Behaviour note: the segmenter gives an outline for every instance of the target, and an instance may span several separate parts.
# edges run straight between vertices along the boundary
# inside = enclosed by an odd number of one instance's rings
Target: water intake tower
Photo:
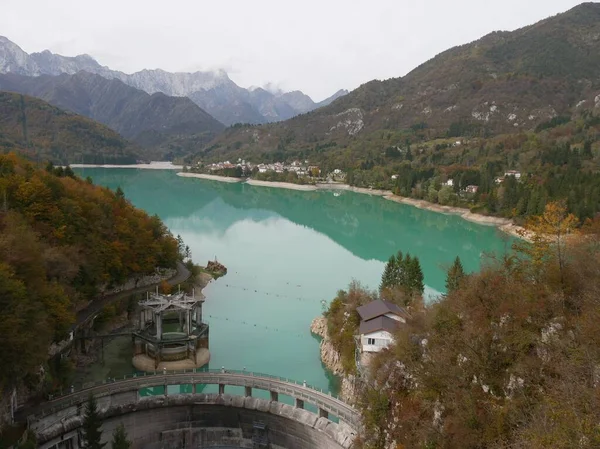
[[[190,296],[184,292],[179,292],[174,294],[166,295],[157,293],[149,294],[146,299],[139,302],[139,318],[138,327],[132,336],[134,349],[133,364],[137,370],[149,372],[160,370],[168,371],[199,368],[208,363],[210,356],[208,347],[209,339],[209,326],[202,321],[202,305],[205,299],[196,297],[194,293]]]

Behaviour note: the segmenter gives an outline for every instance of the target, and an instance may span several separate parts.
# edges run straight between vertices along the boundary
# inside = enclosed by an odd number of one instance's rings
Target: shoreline
[[[524,228],[513,223],[510,219],[499,217],[490,216],[474,213],[466,208],[451,206],[444,206],[422,200],[399,196],[389,192],[389,194],[383,195],[384,199],[411,206],[418,208],[448,215],[456,215],[467,221],[486,226],[493,226],[497,228],[501,231],[516,238],[529,240],[519,232],[526,232]]]
[[[146,169],[156,169],[179,170],[183,169],[183,165],[175,165],[170,162],[160,161],[152,161],[149,163],[145,164],[70,164],[70,168],[123,168]]]
[[[246,184],[254,186],[269,187],[285,189],[291,190],[306,191],[315,191],[319,188],[315,185],[307,184],[302,185],[300,184],[289,183],[285,182],[269,181],[256,180],[252,179],[247,179]]]
[[[224,176],[204,174],[197,173],[183,172],[178,172],[177,175],[178,176],[189,178],[195,178],[230,183],[238,183],[244,180],[241,178],[228,177]]]
[[[343,190],[383,197],[386,200],[415,207],[421,209],[448,215],[456,215],[467,221],[481,225],[496,227],[501,231],[516,238],[528,240],[525,236],[520,234],[526,230],[521,226],[516,225],[512,220],[506,218],[490,216],[471,212],[469,209],[461,207],[440,205],[423,200],[396,195],[391,191],[356,187],[345,184],[335,184],[321,183],[316,186],[324,190]]]
[[[331,190],[339,190],[375,196],[380,196],[387,200],[415,207],[421,209],[448,215],[456,215],[467,221],[477,224],[496,227],[501,231],[516,238],[523,239],[527,239],[519,233],[526,230],[524,228],[513,223],[510,219],[485,215],[474,213],[466,208],[451,206],[446,206],[428,202],[428,201],[395,195],[392,191],[351,186],[347,184],[339,183],[320,183],[303,185],[284,182],[265,181],[250,179],[234,178],[222,176],[190,173],[177,173],[178,176],[192,177],[227,182],[243,182],[253,186],[279,188],[284,189],[302,191]]]

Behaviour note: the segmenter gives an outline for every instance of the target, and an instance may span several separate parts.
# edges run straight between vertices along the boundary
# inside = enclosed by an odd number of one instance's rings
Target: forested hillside
[[[188,158],[188,162],[243,158],[255,162],[269,162],[280,160],[308,159],[326,174],[338,168],[348,173],[347,182],[353,185],[394,190],[398,194],[443,204],[472,207],[475,211],[497,215],[523,217],[542,212],[547,201],[567,198],[569,208],[583,219],[599,211],[600,197],[600,76],[600,3],[585,3],[567,12],[513,32],[494,32],[479,40],[444,52],[401,78],[369,82],[324,108],[277,124],[261,126],[239,126],[228,129],[203,151]],[[504,174],[511,169],[521,174],[520,183],[504,182]],[[452,185],[443,186],[451,178]]]
[[[8,92],[0,92],[0,153],[11,151],[18,151],[31,159],[42,161],[50,160],[57,164],[78,163],[135,163],[139,158],[139,148],[130,143],[114,131],[92,120],[57,108],[39,99]]]
[[[73,75],[47,76],[30,77],[14,74],[0,74],[0,89],[34,96],[65,110],[76,113],[100,122],[143,147],[144,159],[163,160],[184,154],[201,147],[212,139],[224,126],[186,97],[170,97],[161,93],[148,94],[115,79],[106,79],[99,75],[85,72],[79,72]]]
[[[558,116],[569,115],[577,108],[593,108],[600,89],[598,71],[600,67],[600,4],[584,3],[567,12],[512,32],[494,32],[474,42],[447,50],[400,78],[368,82],[324,108],[277,124],[232,129],[216,142],[212,152],[237,154],[242,151],[253,154],[263,153],[318,155],[322,153],[339,153],[353,156],[353,162],[367,157],[370,152],[380,153],[388,146],[405,146],[405,137],[402,133],[416,128],[423,130],[422,137],[427,140],[450,136],[477,137],[534,130],[537,125]]]
[[[448,294],[429,304],[424,304],[399,285],[390,290],[382,290],[382,296],[407,308],[412,318],[396,332],[395,344],[379,353],[363,371],[358,384],[357,406],[362,412],[366,427],[357,446],[367,449],[407,448],[490,449],[600,448],[600,432],[596,423],[600,408],[598,368],[600,357],[598,326],[600,315],[600,218],[584,222],[579,238],[572,239],[578,221],[559,202],[547,205],[543,215],[531,220],[528,225],[533,237],[532,243],[517,242],[513,252],[499,259],[488,258],[479,273],[465,274],[458,259],[448,271]],[[352,284],[348,293],[340,292],[327,313],[329,329],[350,329],[357,326],[356,306],[369,301],[372,295]],[[351,349],[344,359],[347,373],[355,372],[352,335],[338,330],[336,342],[345,337]]]
[[[75,177],[70,169],[54,168],[50,165],[45,170],[10,153],[0,156],[0,334],[3,338],[0,347],[0,389],[18,379],[25,379],[46,360],[50,343],[63,339],[74,320],[75,307],[96,298],[99,286],[117,286],[132,277],[141,277],[154,271],[156,267],[174,267],[179,256],[178,244],[157,216],[151,217],[144,212],[133,207],[119,192],[115,193]]]

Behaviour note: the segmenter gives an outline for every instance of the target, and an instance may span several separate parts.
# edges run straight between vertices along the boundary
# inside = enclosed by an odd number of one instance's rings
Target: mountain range
[[[251,127],[237,127],[219,135],[206,152],[196,155],[202,158],[261,157],[276,158],[307,157],[350,168],[358,161],[380,157],[388,147],[393,150],[390,154],[401,152],[418,142],[429,142],[450,137],[487,137],[502,134],[517,134],[530,131],[544,123],[564,116],[568,118],[586,111],[600,112],[600,3],[584,3],[566,12],[512,32],[493,32],[476,41],[447,50],[421,65],[403,77],[368,82],[329,105],[283,122]]]
[[[62,74],[57,76],[43,75],[32,77],[12,73],[0,74],[0,90],[16,92],[36,97],[46,101],[55,106],[93,119],[111,128],[144,148],[145,158],[171,159],[203,146],[224,129],[224,125],[219,122],[186,97],[173,97],[160,93],[149,94],[127,85],[117,79],[108,79],[85,71],[81,71],[72,75]]]
[[[10,73],[34,77],[45,75],[57,76],[64,74],[72,75],[82,71],[102,76],[107,79],[115,79],[149,94],[162,93],[169,96],[183,97],[187,96],[203,109],[223,124],[247,123],[256,124],[273,122],[288,119],[296,115],[305,113],[328,104],[347,93],[345,90],[340,90],[322,102],[316,103],[308,96],[299,91],[287,92],[271,92],[263,88],[245,89],[234,83],[223,70],[188,73],[171,73],[160,69],[144,70],[131,74],[127,74],[101,65],[90,56],[85,54],[73,57],[62,56],[46,50],[42,52],[29,54],[7,38],[0,36],[0,73]]]

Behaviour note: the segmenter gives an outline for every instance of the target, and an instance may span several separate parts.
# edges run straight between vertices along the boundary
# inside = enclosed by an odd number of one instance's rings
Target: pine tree
[[[412,293],[419,293],[421,296],[424,292],[424,278],[418,257],[414,257],[407,265],[408,276],[408,286]]]
[[[181,258],[184,258],[185,252],[185,245],[182,237],[178,234],[177,236],[178,252]]]
[[[129,449],[132,444],[127,438],[127,434],[124,425],[120,424],[115,430],[113,434],[112,449]]]
[[[412,264],[412,258],[408,252],[400,265],[402,270],[399,273],[399,281],[398,285],[404,288],[405,290],[410,291],[411,289],[411,285],[410,268]]]
[[[413,257],[408,253],[404,256],[400,250],[396,256],[392,256],[386,265],[382,278],[380,286],[380,290],[387,288],[400,287],[408,293],[412,294],[415,293],[423,294],[424,288],[424,279],[420,264],[418,257]]]
[[[118,186],[115,192],[116,197],[120,199],[123,199],[124,197],[124,192],[120,186]]]
[[[396,258],[392,255],[385,267],[384,271],[382,275],[380,287],[380,291],[386,288],[390,288],[395,284],[396,270]]]
[[[393,282],[391,286],[396,286],[401,285],[403,279],[404,261],[404,257],[402,252],[399,250],[396,256],[394,268],[395,268],[394,273]]]
[[[465,277],[465,273],[460,259],[458,255],[452,265],[447,272],[446,281],[445,286],[448,293],[456,290],[459,286],[461,279]]]
[[[102,422],[100,418],[96,401],[94,396],[91,394],[86,405],[84,417],[83,421],[84,445],[83,444],[84,449],[102,449],[106,443],[101,443],[102,432],[101,429]]]

